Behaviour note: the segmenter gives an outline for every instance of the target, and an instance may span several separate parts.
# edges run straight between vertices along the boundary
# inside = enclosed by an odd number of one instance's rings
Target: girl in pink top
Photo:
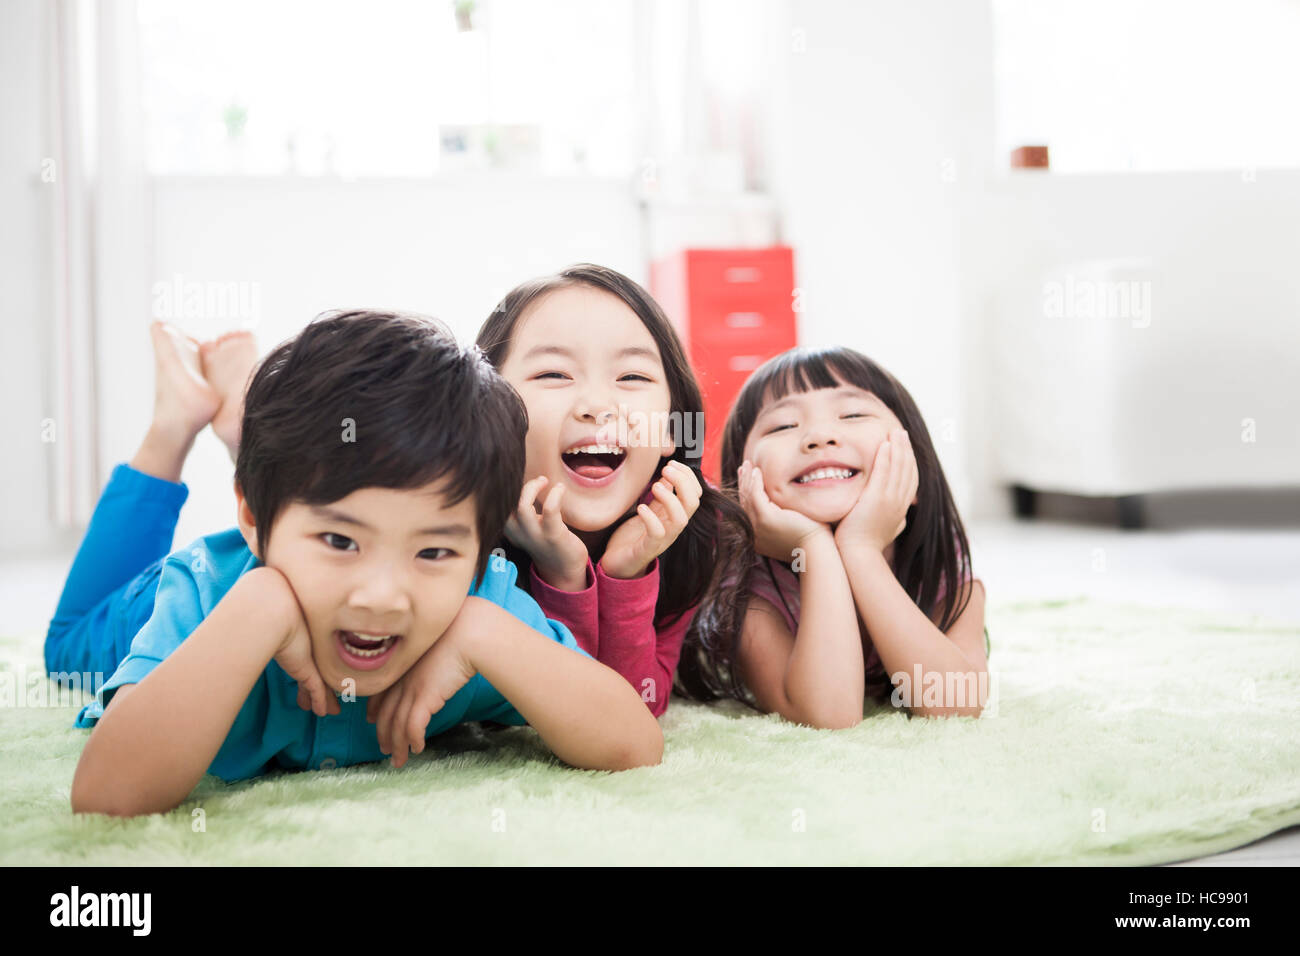
[[[638,691],[655,717],[666,709],[684,637],[716,565],[720,515],[744,523],[742,511],[703,480],[699,470],[704,417],[701,394],[677,334],[657,303],[636,283],[611,269],[584,263],[522,285],[508,293],[481,328],[476,343],[523,398],[528,414],[526,481],[517,510],[508,525],[506,555],[520,567],[520,580],[549,617],[567,625],[585,651],[623,675]]]
[[[739,527],[727,535],[725,569],[702,605],[683,654],[679,676],[683,692],[703,700],[729,696],[800,723],[829,728],[852,726],[862,719],[864,700],[892,693],[894,704],[925,716],[979,716],[987,696],[987,651],[983,585],[972,576],[965,533],[919,410],[905,388],[887,372],[852,349],[792,350],[767,361],[745,383],[729,416],[721,447],[723,487],[740,501],[753,529]]]

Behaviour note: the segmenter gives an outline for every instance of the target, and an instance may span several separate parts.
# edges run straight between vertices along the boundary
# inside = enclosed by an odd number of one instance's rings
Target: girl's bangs
[[[760,406],[783,399],[793,393],[801,393],[848,384],[868,390],[874,385],[864,373],[864,369],[855,367],[840,348],[813,350],[795,349],[779,357],[770,364],[761,381],[756,383]]]

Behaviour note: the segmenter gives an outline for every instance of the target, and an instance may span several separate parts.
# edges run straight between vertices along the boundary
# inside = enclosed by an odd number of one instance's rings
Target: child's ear
[[[247,545],[252,552],[260,557],[257,532],[253,514],[246,500],[238,483],[236,482],[234,488],[237,504],[237,523]]]

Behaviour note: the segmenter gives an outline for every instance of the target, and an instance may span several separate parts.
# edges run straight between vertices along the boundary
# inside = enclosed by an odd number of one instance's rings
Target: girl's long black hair
[[[663,310],[643,287],[615,270],[581,262],[552,275],[524,282],[507,294],[480,328],[476,341],[494,367],[500,369],[509,352],[516,324],[528,306],[553,290],[582,284],[616,295],[637,315],[657,344],[669,387],[672,422],[700,422],[693,432],[695,442],[703,440],[703,403],[701,392],[678,335]],[[693,457],[683,435],[674,433],[676,447],[670,459],[680,461],[693,471],[703,491],[699,506],[683,531],[661,557],[659,593],[655,613],[655,628],[666,627],[697,606],[707,592],[718,569],[719,534],[748,534],[749,522],[737,503],[707,483],[701,472],[700,448]],[[508,541],[503,544],[507,557],[518,566],[521,578],[526,581],[532,557]],[[659,478],[666,460],[662,460],[652,481]]]
[[[942,632],[950,629],[970,600],[970,588],[946,585],[943,600],[937,600],[941,582],[965,582],[971,571],[967,537],[924,421],[912,397],[892,375],[858,352],[847,348],[794,349],[768,360],[746,381],[735,401],[724,430],[721,457],[721,487],[728,496],[738,500],[737,474],[749,434],[764,405],[792,394],[849,384],[870,392],[888,406],[908,433],[918,466],[918,502],[908,509],[905,529],[894,542],[894,572],[905,591]],[[743,684],[736,663],[736,648],[748,605],[749,587],[753,574],[767,574],[780,595],[770,561],[757,566],[751,530],[745,529],[729,536],[721,567],[686,637],[678,671],[677,692],[700,701],[731,697],[753,706],[752,696]]]

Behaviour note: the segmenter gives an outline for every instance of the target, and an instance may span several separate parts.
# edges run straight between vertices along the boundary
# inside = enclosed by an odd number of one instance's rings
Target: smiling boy
[[[257,776],[273,768],[325,768],[382,759],[381,733],[367,718],[368,698],[401,691],[430,737],[466,720],[532,725],[557,756],[575,767],[613,770],[659,762],[663,735],[635,692],[619,675],[584,654],[564,626],[547,620],[527,593],[515,587],[515,567],[483,546],[498,539],[522,485],[526,418],[518,398],[475,349],[463,349],[431,319],[360,311],[321,318],[272,352],[257,370],[245,397],[236,464],[237,528],[201,539],[163,560],[150,616],[78,725],[94,727],[77,767],[71,794],[73,811],[131,815],[172,810],[207,771],[228,780]],[[47,639],[47,665],[59,654]]]

